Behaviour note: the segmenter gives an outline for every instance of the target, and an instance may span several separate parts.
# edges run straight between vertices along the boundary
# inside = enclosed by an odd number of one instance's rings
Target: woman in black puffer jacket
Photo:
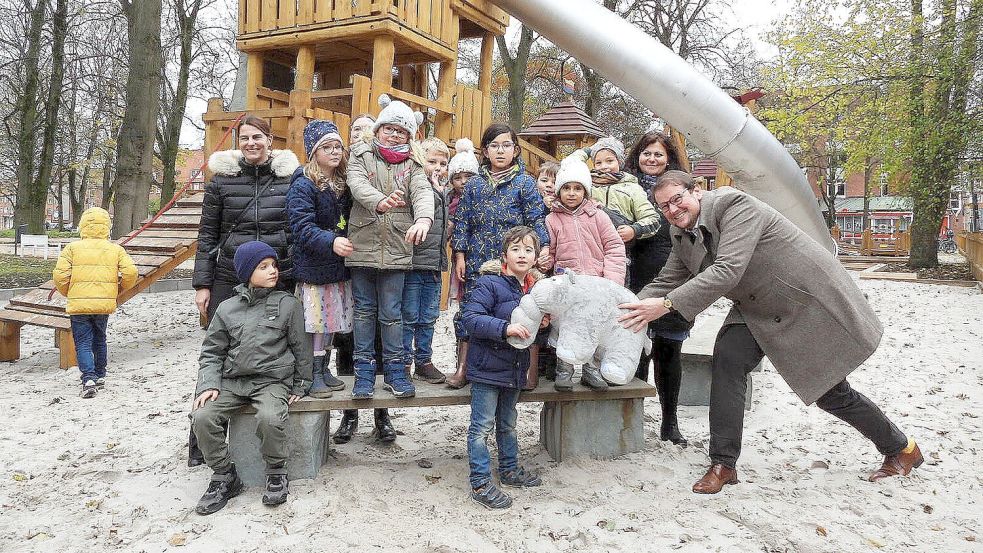
[[[293,293],[294,284],[290,246],[292,242],[286,206],[286,198],[294,171],[299,167],[299,160],[291,150],[271,150],[272,140],[270,125],[266,120],[246,115],[237,128],[239,149],[216,152],[209,157],[209,169],[214,175],[206,188],[202,208],[198,243],[192,284],[196,291],[196,304],[201,314],[210,321],[220,302],[234,295],[233,289],[238,283],[233,264],[233,256],[239,245],[254,240],[265,242],[276,250],[279,260],[280,275],[278,288]]]

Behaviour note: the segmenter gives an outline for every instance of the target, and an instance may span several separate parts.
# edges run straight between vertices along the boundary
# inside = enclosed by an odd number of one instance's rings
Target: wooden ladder
[[[144,290],[195,254],[196,249],[203,193],[183,197],[142,232],[136,230],[117,242],[129,239],[124,248],[136,264],[139,275],[136,285],[118,296],[118,304],[122,304]],[[77,365],[76,355],[69,316],[66,312],[66,299],[54,290],[54,282],[49,280],[35,289],[10,299],[9,304],[0,311],[0,361],[14,361],[20,358],[20,330],[23,325],[32,325],[55,329],[55,346],[59,348],[59,365],[63,370]]]

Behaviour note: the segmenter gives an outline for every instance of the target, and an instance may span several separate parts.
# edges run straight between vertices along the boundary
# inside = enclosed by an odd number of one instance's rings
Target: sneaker
[[[527,472],[524,468],[520,467],[515,470],[501,473],[500,476],[501,485],[511,487],[536,487],[542,485],[542,481],[538,475]]]
[[[415,372],[413,378],[418,380],[422,380],[432,384],[439,384],[445,382],[447,376],[435,367],[432,362],[429,361],[424,363],[417,363]]]
[[[288,479],[286,474],[267,474],[266,490],[262,498],[262,504],[269,506],[275,506],[285,503],[288,495]]]
[[[493,484],[490,482],[477,489],[473,489],[471,493],[471,499],[475,502],[491,510],[502,509],[508,509],[512,504],[512,499]]]
[[[405,369],[401,368],[388,371],[384,378],[384,386],[386,390],[391,392],[396,398],[407,398],[415,396],[415,388],[411,381],[407,378],[407,374]]]
[[[97,383],[93,380],[86,380],[83,385],[80,393],[80,397],[84,399],[89,399],[95,397],[97,390]]]
[[[213,474],[208,487],[196,506],[195,511],[200,515],[207,515],[212,514],[224,508],[230,499],[240,494],[243,489],[243,484],[233,466],[227,473],[217,473]]]
[[[352,399],[371,399],[374,394],[374,379],[361,378],[356,376],[354,385],[352,391]]]
[[[95,380],[95,382],[96,386],[100,388],[104,387],[106,383],[106,377],[100,377]]]

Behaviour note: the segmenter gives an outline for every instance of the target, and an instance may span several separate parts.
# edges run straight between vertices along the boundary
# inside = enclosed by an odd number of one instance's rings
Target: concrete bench
[[[715,340],[725,318],[725,314],[700,317],[691,332],[690,337],[682,344],[681,359],[683,368],[679,398],[679,404],[689,406],[709,406],[712,369],[711,364]],[[763,369],[760,363],[748,377],[745,406],[745,410],[750,410],[752,393],[752,373]]]
[[[32,252],[36,257],[39,246],[42,250],[44,259],[48,259],[49,241],[49,237],[45,234],[39,235],[21,234],[20,236],[19,249],[20,256],[24,258],[26,247],[32,247]],[[56,251],[60,253],[61,245],[55,242]]]
[[[551,381],[542,379],[539,388],[520,394],[519,402],[540,402],[544,404],[540,418],[540,441],[553,459],[560,461],[578,457],[606,459],[637,451],[644,447],[643,415],[643,398],[657,396],[656,388],[637,379],[624,386],[612,387],[605,391],[594,392],[577,384],[571,392],[556,392]],[[349,409],[400,408],[470,405],[470,387],[454,391],[441,384],[437,385],[415,382],[417,396],[399,400],[382,388],[381,377],[377,378],[375,397],[370,400],[352,400],[350,394],[353,383],[353,377],[341,377],[348,386],[327,399],[305,398],[290,407],[287,428],[290,452],[287,467],[291,479],[315,478],[327,457],[330,445],[330,411]],[[247,485],[262,485],[265,481],[265,465],[260,455],[255,418],[251,409],[245,409],[230,420],[230,451],[240,476]],[[461,449],[465,447],[462,436]]]

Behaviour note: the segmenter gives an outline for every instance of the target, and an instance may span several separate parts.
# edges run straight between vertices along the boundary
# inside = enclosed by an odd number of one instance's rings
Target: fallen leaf
[[[21,482],[29,480],[29,476],[27,474],[20,472],[15,472],[13,475],[13,479],[16,481]]]
[[[825,537],[829,534],[825,527],[821,526],[817,526],[816,529],[816,533],[821,536]]]
[[[428,459],[424,458],[422,458],[417,461],[418,466],[421,468],[428,469],[433,467],[433,463]]]
[[[828,469],[829,467],[828,463],[824,461],[820,460],[817,460],[812,462],[811,467],[813,469]]]
[[[930,505],[927,504],[923,505],[923,512],[927,514],[931,514],[934,510],[934,508]]]
[[[106,444],[106,449],[109,450],[113,449],[119,444],[117,443],[111,442]]]
[[[85,506],[90,509],[97,510],[101,506],[102,500],[103,499],[91,499],[91,500],[86,501]]]
[[[867,538],[867,542],[871,545],[878,548],[882,548],[886,546],[886,542],[876,538]]]
[[[435,483],[441,479],[441,476],[437,475],[425,475],[425,479],[431,484]]]
[[[186,544],[187,538],[184,533],[176,533],[168,539],[168,544],[175,546],[183,546]]]
[[[976,537],[973,535],[969,535],[964,537],[965,540],[970,542],[974,542],[976,541]]]

